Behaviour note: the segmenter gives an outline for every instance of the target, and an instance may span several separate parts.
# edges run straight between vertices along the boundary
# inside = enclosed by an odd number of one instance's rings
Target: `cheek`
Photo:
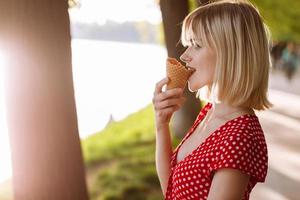
[[[196,61],[194,64],[197,70],[190,80],[191,87],[194,89],[198,89],[208,84],[212,84],[215,69],[216,59],[215,55],[211,52],[207,51],[204,52],[203,52],[196,57],[194,61]]]
[[[195,72],[195,74],[191,77],[190,82],[191,88],[194,90],[196,90],[206,85],[211,83],[212,79],[212,75],[210,74],[213,74],[206,69],[203,69],[203,70]]]
[[[211,55],[207,56],[206,62],[204,66],[206,71],[208,77],[209,75],[210,79],[212,79],[215,71],[216,63],[216,59],[214,55]]]
[[[216,64],[216,59],[215,55],[209,52],[205,52],[205,53],[199,55],[195,60],[196,60],[195,64],[200,71],[214,71],[214,68]]]
[[[210,65],[210,63],[202,63],[202,65],[200,65],[197,71],[197,76],[202,78],[203,79],[209,79],[214,72],[214,66]]]
[[[197,70],[193,75],[190,80],[191,88],[195,90],[196,90],[208,84],[211,84],[213,80],[214,70],[214,66],[213,66],[209,63],[201,63],[201,65],[198,65]]]

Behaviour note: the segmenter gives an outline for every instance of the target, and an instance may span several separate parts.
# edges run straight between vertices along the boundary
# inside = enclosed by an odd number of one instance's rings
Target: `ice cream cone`
[[[184,66],[178,61],[174,58],[167,58],[166,70],[167,76],[170,79],[167,85],[167,90],[175,88],[180,88],[184,89],[188,79],[193,72],[193,70],[191,69],[189,69]]]

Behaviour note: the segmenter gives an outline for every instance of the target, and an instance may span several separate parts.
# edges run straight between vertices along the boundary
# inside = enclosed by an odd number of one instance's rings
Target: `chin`
[[[204,84],[202,84],[198,85],[200,84],[196,85],[195,84],[193,85],[189,80],[188,83],[188,88],[190,92],[199,92],[197,91],[205,86],[208,86]]]
[[[197,92],[198,90],[198,88],[194,87],[188,80],[188,88],[190,92]]]

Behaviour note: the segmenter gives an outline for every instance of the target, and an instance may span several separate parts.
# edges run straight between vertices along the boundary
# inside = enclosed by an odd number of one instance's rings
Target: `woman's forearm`
[[[183,88],[176,88],[165,90],[167,91],[162,91],[163,86],[169,82],[169,78],[165,76],[165,78],[158,82],[156,85],[152,101],[154,106],[155,115],[156,135],[156,151],[155,156],[156,164],[156,168],[158,176],[161,186],[163,194],[165,195],[167,190],[168,182],[170,176],[171,170],[171,161],[172,151],[171,138],[169,126],[170,120],[174,112],[180,108],[185,101],[185,97],[183,95]]]
[[[159,179],[161,185],[162,191],[165,196],[167,188],[171,169],[171,165],[170,160],[171,162],[172,148],[171,137],[170,132],[169,125],[163,125],[161,126],[157,126],[156,129],[156,155],[155,153],[156,161],[156,168]]]

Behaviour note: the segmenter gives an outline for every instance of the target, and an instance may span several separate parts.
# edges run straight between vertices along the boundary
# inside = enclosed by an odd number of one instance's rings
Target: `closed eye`
[[[196,49],[198,49],[203,48],[198,44],[193,44],[193,47]]]
[[[197,43],[195,41],[191,41],[192,46],[196,47],[197,48],[201,48],[201,46]]]

